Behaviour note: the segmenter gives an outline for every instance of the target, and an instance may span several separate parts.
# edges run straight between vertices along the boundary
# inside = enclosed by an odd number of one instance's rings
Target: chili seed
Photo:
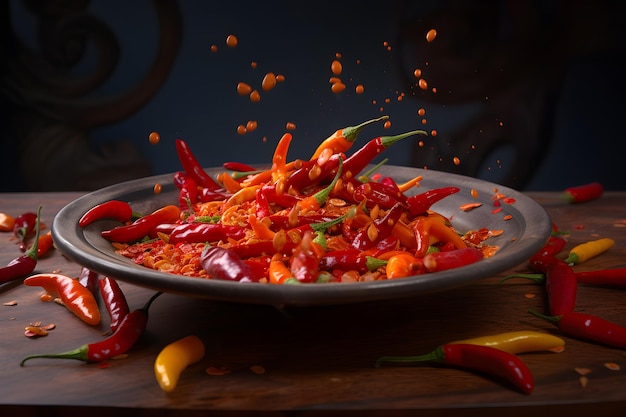
[[[608,362],[603,365],[608,369],[614,371],[618,371],[621,369],[619,364],[614,363],[610,362]]]
[[[420,78],[418,82],[418,86],[423,90],[426,90],[428,87],[427,81],[425,79],[421,78]]]
[[[427,32],[426,37],[426,39],[429,43],[435,40],[437,33],[436,29],[431,29]]]
[[[4,306],[13,306],[17,305],[17,301],[13,300],[6,302],[3,303]]]
[[[156,183],[153,188],[154,195],[155,194],[160,194],[162,190],[162,185],[160,183]]]
[[[364,91],[364,86],[361,84],[360,84],[356,86],[355,89],[356,94],[362,94]]]
[[[40,336],[44,336],[48,335],[48,331],[38,326],[26,326],[25,329],[25,334],[27,337]]]
[[[367,232],[368,239],[373,242],[374,241],[378,238],[378,231],[374,224],[373,223],[368,227]]]
[[[275,74],[271,72],[268,72],[265,76],[262,81],[262,89],[265,91],[269,91],[275,87],[277,82],[277,80]]]
[[[390,120],[386,120],[383,125],[384,130],[385,129],[389,129],[390,128],[392,123],[391,122]]]

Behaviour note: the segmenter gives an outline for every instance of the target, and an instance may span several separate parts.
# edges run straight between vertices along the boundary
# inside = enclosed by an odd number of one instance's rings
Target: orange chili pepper
[[[38,257],[42,257],[45,254],[51,249],[53,245],[53,241],[51,231],[49,231],[45,234],[40,236],[38,240],[38,250],[37,248]]]
[[[380,121],[389,119],[389,116],[383,116],[378,118],[366,121],[358,125],[346,127],[335,132],[320,144],[310,159],[312,160],[318,158],[325,149],[331,149],[333,154],[335,153],[339,153],[348,151],[356,140],[362,129],[368,125]]]
[[[41,286],[50,296],[60,298],[65,307],[86,323],[90,325],[96,325],[100,323],[101,318],[99,308],[96,300],[93,294],[77,280],[61,274],[37,274],[29,277],[24,280],[24,284],[28,286]]]
[[[5,232],[9,232],[13,231],[14,226],[15,222],[15,218],[5,213],[0,213],[0,231]]]
[[[286,165],[287,155],[290,144],[293,137],[290,133],[285,133],[281,138],[275,149],[272,161],[272,177],[275,181],[279,180],[283,180],[287,178]]]
[[[231,193],[235,193],[241,189],[242,188],[241,184],[232,177],[226,172],[222,172],[224,173],[219,174],[217,179],[219,180],[227,191]]]
[[[268,273],[270,283],[273,284],[298,283],[289,269],[284,262],[281,254],[274,254],[270,262]]]
[[[409,253],[400,253],[402,254],[397,254],[389,258],[386,267],[386,274],[388,279],[401,278],[417,274],[421,272],[422,268],[422,261]]]
[[[257,218],[255,214],[250,214],[248,218],[248,222],[253,231],[256,237],[262,240],[271,240],[275,237],[275,232],[270,229],[265,223]]]

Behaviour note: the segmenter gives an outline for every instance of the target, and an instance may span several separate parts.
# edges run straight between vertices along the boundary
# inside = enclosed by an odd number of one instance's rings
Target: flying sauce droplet
[[[355,87],[355,92],[358,94],[362,94],[364,91],[364,86],[361,84],[360,84]]]
[[[246,83],[242,82],[239,82],[237,85],[237,93],[240,95],[249,95],[252,90],[251,86]]]
[[[427,32],[426,37],[427,42],[431,42],[434,41],[437,35],[437,31],[434,29],[432,29]]]
[[[226,39],[226,45],[231,48],[233,48],[237,46],[238,42],[238,40],[236,36],[234,35],[229,35]]]
[[[269,91],[272,89],[276,86],[277,80],[275,74],[271,72],[270,72],[265,75],[265,76],[262,81],[262,87],[263,91]]]
[[[340,75],[342,72],[343,67],[342,66],[341,62],[337,60],[334,60],[331,64],[331,69],[332,73],[336,75]]]
[[[155,132],[151,132],[149,135],[149,143],[154,145],[158,144],[160,140],[160,136],[159,133]]]

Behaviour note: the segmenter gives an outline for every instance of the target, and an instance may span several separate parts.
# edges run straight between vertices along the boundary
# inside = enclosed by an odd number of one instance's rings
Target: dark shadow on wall
[[[216,166],[227,160],[266,164],[288,121],[297,123],[292,157],[306,157],[318,142],[336,129],[384,114],[391,116],[392,128],[372,127],[364,135],[393,134],[422,127],[439,132],[419,145],[408,141],[389,150],[390,163],[461,173],[525,190],[557,190],[583,182],[602,181],[608,189],[626,189],[626,176],[618,173],[626,148],[620,121],[625,109],[624,52],[625,6],[619,2],[582,0],[563,2],[444,1],[334,2],[325,0],[308,4],[288,0],[273,2],[271,8],[260,2],[213,2],[162,0],[129,2],[4,0],[1,93],[4,122],[2,142],[5,152],[0,191],[92,190],[124,180],[180,170],[172,145],[174,138],[186,138],[205,166]],[[236,82],[259,80],[267,70],[286,74],[286,82],[255,105],[235,94]],[[341,52],[347,90],[338,96],[329,91],[330,62]],[[252,119],[259,121],[259,131],[242,137],[236,133],[236,125]],[[241,45],[230,51],[222,42],[229,33],[237,34]],[[152,147],[146,139],[151,131],[159,131],[163,141]],[[429,88],[421,89],[413,70],[420,68]],[[439,30],[435,41],[426,43],[425,34],[431,27]],[[364,84],[366,94],[354,94],[356,83]],[[219,53],[209,52],[212,44],[219,45]],[[257,71],[249,68],[252,61],[259,62]],[[417,115],[420,108],[426,109],[426,116]]]

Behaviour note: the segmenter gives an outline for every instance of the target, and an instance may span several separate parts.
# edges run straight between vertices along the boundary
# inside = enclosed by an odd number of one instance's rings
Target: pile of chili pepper
[[[246,282],[280,283],[347,282],[400,278],[455,268],[477,262],[496,251],[482,242],[490,236],[485,232],[481,241],[469,240],[455,230],[447,218],[431,210],[432,205],[461,190],[453,185],[412,195],[408,192],[419,185],[421,176],[400,184],[389,177],[372,179],[365,170],[380,153],[399,141],[426,132],[417,130],[398,135],[373,138],[351,154],[347,153],[355,141],[354,130],[340,129],[319,145],[309,159],[287,159],[292,135],[285,132],[275,148],[270,168],[260,170],[242,163],[226,162],[224,171],[214,178],[205,172],[187,144],[182,139],[176,139],[176,148],[183,170],[175,173],[173,180],[179,191],[178,201],[132,220],[130,203],[118,201],[105,202],[86,213],[79,225],[84,226],[105,217],[118,219],[122,225],[102,232],[103,237],[112,242],[117,252],[149,268],[182,275]]]
[[[17,279],[23,278],[33,272],[37,264],[39,257],[43,255],[50,247],[46,248],[48,240],[47,239],[42,243],[40,243],[41,239],[40,235],[41,223],[41,207],[39,207],[32,228],[35,234],[34,242],[30,248],[22,255],[12,260],[5,266],[0,269],[0,284],[2,284],[13,281]],[[10,230],[14,230],[16,235],[18,234],[26,236],[27,232],[20,232],[22,224],[15,221],[6,220],[6,218],[2,221],[8,221],[11,226]],[[51,247],[51,238],[50,245]]]

